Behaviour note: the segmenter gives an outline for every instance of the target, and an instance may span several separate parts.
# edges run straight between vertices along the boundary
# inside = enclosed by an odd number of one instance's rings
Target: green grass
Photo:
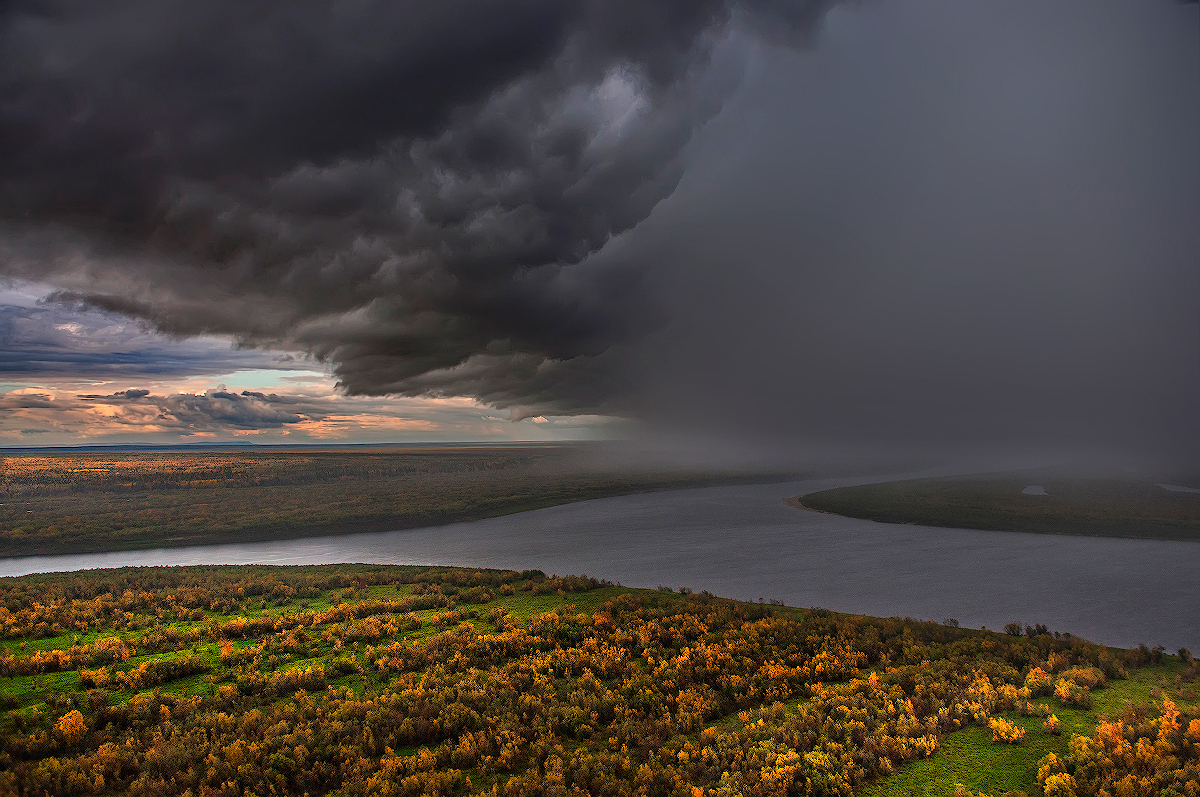
[[[503,596],[484,606],[482,614],[486,615],[487,610],[494,606],[502,607],[515,619],[524,623],[530,619],[552,611],[561,606],[568,605],[573,606],[577,612],[592,613],[603,603],[619,595],[638,592],[632,588],[614,586],[596,589],[563,597],[556,595],[533,595],[521,593],[510,596]]]
[[[930,757],[907,764],[886,780],[862,791],[863,797],[948,797],[959,783],[974,791],[997,796],[1013,790],[1031,795],[1041,794],[1036,779],[1039,763],[1048,753],[1065,755],[1071,734],[1091,735],[1101,720],[1116,718],[1128,703],[1143,703],[1169,697],[1182,707],[1197,705],[1196,685],[1181,682],[1178,677],[1184,669],[1176,657],[1166,656],[1164,664],[1134,669],[1127,680],[1110,680],[1105,687],[1092,692],[1093,704],[1091,710],[1068,708],[1052,697],[1035,700],[1048,705],[1063,725],[1061,735],[1053,736],[1044,732],[1041,717],[1025,717],[1009,712],[999,715],[1026,729],[1026,736],[1020,744],[992,742],[990,729],[973,725],[947,735],[941,747]]]
[[[917,480],[832,489],[800,496],[795,500],[803,508],[889,523],[1020,532],[1200,541],[1200,494],[1168,492],[1149,479],[1170,481],[1168,477],[1138,477],[1082,478],[1036,472]],[[1030,484],[1044,485],[1048,495],[1024,495],[1021,489]]]

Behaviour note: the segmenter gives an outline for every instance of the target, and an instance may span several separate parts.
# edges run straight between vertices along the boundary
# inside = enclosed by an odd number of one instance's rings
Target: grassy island
[[[986,632],[906,619],[884,619],[732,601],[683,589],[635,590],[588,578],[524,572],[381,566],[128,568],[0,579],[0,794],[253,795],[756,795],[1043,794],[1194,794],[1200,783],[1200,719],[1194,681],[1199,668],[1186,652],[1111,649],[1039,628]]]
[[[912,480],[830,489],[793,498],[800,507],[847,516],[891,523],[1020,532],[1200,541],[1200,493],[1166,489],[1151,480],[1130,478],[1081,478],[1036,472]]]

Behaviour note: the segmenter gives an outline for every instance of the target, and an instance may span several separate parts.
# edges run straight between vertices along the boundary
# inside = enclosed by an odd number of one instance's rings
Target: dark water
[[[1022,534],[883,524],[794,509],[782,503],[786,497],[849,482],[842,479],[784,484],[720,487],[600,499],[487,520],[422,529],[272,542],[97,554],[0,559],[0,575],[118,566],[223,563],[302,564],[352,562],[461,565],[519,569],[538,568],[550,573],[584,573],[635,586],[685,586],[739,599],[776,599],[793,606],[819,606],[847,612],[931,619],[955,618],[964,626],[998,628],[1010,620],[1041,624],[1110,645],[1162,644],[1172,651],[1181,645],[1200,652],[1200,543]]]

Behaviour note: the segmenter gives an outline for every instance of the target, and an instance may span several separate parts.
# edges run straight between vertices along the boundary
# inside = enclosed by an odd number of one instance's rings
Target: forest
[[[841,795],[905,793],[905,773],[944,761],[963,738],[1028,759],[1027,795],[1194,795],[1200,793],[1200,715],[1193,686],[1200,667],[1187,651],[1107,648],[1038,626],[1015,623],[1000,631],[961,629],[954,623],[868,617],[733,601],[682,588],[630,589],[585,576],[449,568],[344,566],[133,568],[0,579],[0,794],[29,795],[452,795]],[[976,795],[976,783],[948,783],[944,794]]]
[[[279,451],[69,452],[15,453],[0,457],[0,557],[52,553],[78,553],[272,539],[417,527],[500,515],[579,500],[665,488],[769,478],[770,474],[616,468],[590,456],[585,446],[564,445],[456,446]]]

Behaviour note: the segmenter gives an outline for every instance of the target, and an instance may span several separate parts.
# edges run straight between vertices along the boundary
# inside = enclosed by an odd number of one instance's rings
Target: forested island
[[[0,794],[258,795],[308,794],[373,795],[897,795],[901,794],[1194,795],[1200,790],[1200,718],[1195,683],[1200,667],[1187,651],[1107,648],[1035,625],[987,631],[911,619],[884,619],[729,600],[684,589],[633,590],[585,576],[444,568],[342,565],[338,566],[133,568],[0,579]]]
[[[1001,531],[1092,536],[1200,541],[1200,490],[1187,484],[1200,484],[1200,478],[1194,474],[1124,474],[1099,477],[1035,471],[896,481],[823,490],[792,499],[798,507],[881,522]]]
[[[503,445],[459,445],[384,448],[380,447],[283,450],[70,451],[54,450],[0,453],[0,557],[37,554],[80,553],[264,540],[419,527],[502,515],[576,501],[652,490],[782,478],[779,473],[629,467],[610,463],[589,447],[569,444]]]

